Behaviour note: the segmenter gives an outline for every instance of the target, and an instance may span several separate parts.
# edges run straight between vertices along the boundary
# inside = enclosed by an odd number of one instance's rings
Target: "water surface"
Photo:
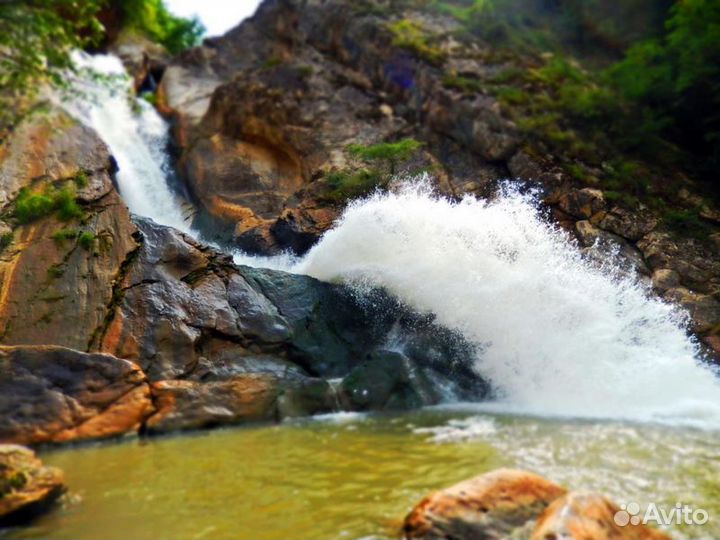
[[[5,532],[8,538],[90,539],[201,538],[315,539],[328,538],[397,537],[403,515],[420,499],[429,492],[503,465],[531,469],[573,489],[592,489],[611,495],[618,503],[639,502],[643,507],[652,502],[670,507],[679,501],[708,511],[712,519],[703,527],[671,528],[675,537],[707,538],[720,536],[720,463],[715,432],[637,424],[542,420],[535,418],[434,410],[396,416],[369,416],[345,415],[267,426],[228,429],[143,440],[134,439],[47,451],[42,456],[47,463],[64,468],[71,493],[63,505],[28,528]]]

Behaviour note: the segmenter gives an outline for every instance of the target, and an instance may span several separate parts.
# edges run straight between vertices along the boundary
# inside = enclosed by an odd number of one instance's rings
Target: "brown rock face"
[[[613,518],[620,508],[610,500],[600,495],[592,493],[571,492],[554,501],[539,517],[531,538],[537,540],[557,539],[564,538],[576,540],[663,540],[671,538],[667,534],[642,524],[636,524],[629,523],[621,527]]]
[[[131,362],[102,354],[88,354],[59,347],[43,346],[39,347],[0,347],[0,442],[32,444],[107,437],[136,430],[153,410],[149,386],[142,371]]]
[[[253,374],[235,377],[229,380],[206,383],[190,381],[162,381],[153,385],[153,392],[156,397],[157,413],[148,420],[147,427],[150,432],[158,432],[182,429],[194,429],[211,426],[252,421],[274,420],[276,415],[276,403],[279,392],[278,378],[266,375]]]
[[[32,450],[21,446],[0,444],[0,524],[15,524],[26,521],[46,508],[65,491],[63,472],[56,468],[44,466]]]
[[[430,495],[418,504],[406,518],[403,530],[407,539],[427,539],[468,540],[472,538],[494,539],[507,538],[515,531],[521,530],[554,500],[566,493],[563,488],[535,474],[520,470],[500,469],[460,483]]]
[[[44,185],[74,185],[74,178],[81,173],[85,179],[84,185],[75,187],[77,200],[84,216],[62,222],[53,214],[25,224],[11,221],[14,227],[11,244],[0,252],[0,344],[42,344],[49,343],[85,350],[93,333],[102,323],[112,297],[113,283],[123,264],[137,246],[133,235],[136,231],[124,204],[113,187],[111,179],[114,165],[107,149],[94,132],[81,126],[62,113],[55,111],[47,117],[33,117],[21,124],[19,131],[0,151],[0,204],[4,204],[6,213],[12,215],[12,200],[23,186],[42,190]],[[77,237],[83,232],[92,236],[92,245],[81,245]]]

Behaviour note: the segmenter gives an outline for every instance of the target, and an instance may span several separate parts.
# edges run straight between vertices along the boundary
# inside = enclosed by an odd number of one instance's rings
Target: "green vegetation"
[[[347,147],[349,153],[353,156],[362,160],[372,162],[380,162],[386,166],[390,175],[394,175],[398,164],[409,159],[423,144],[413,138],[407,138],[393,143],[380,143],[369,145],[352,144]]]
[[[78,237],[78,243],[81,247],[87,251],[91,251],[95,249],[96,239],[97,239],[95,234],[89,231],[83,231]]]
[[[112,4],[117,5],[122,11],[124,24],[129,28],[137,31],[154,41],[161,44],[172,54],[176,54],[199,43],[205,30],[197,18],[188,19],[177,17],[170,13],[162,0],[113,0]]]
[[[72,240],[77,238],[78,234],[77,230],[69,228],[65,228],[57,231],[53,234],[53,239],[59,243],[63,243],[68,240]]]
[[[340,203],[350,200],[363,197],[377,190],[386,188],[390,178],[373,169],[347,170],[348,169],[329,173],[326,178],[330,190],[322,197],[331,202]]]
[[[264,61],[262,65],[262,69],[272,69],[279,66],[283,64],[284,62],[282,58],[277,56],[271,56]]]
[[[445,57],[444,53],[438,46],[434,44],[434,36],[426,31],[419,23],[408,19],[402,19],[398,21],[387,25],[393,35],[393,45],[410,51],[431,64],[438,64],[442,63]]]
[[[0,235],[0,252],[1,252],[5,249],[12,244],[14,238],[14,234],[11,232],[7,232]]]
[[[396,171],[399,164],[410,159],[423,143],[411,138],[407,138],[399,141],[390,143],[384,142],[370,145],[352,144],[347,146],[347,152],[354,158],[364,162],[366,166],[359,168],[347,168],[342,170],[330,172],[326,177],[327,184],[329,189],[323,196],[326,200],[336,203],[342,203],[352,199],[363,197],[379,189],[386,189]]]
[[[467,94],[479,93],[482,89],[482,85],[481,81],[475,78],[458,75],[454,73],[448,73],[443,78],[442,83],[445,88],[455,89]]]
[[[88,48],[100,45],[105,36],[105,30],[100,20],[105,10],[114,9],[119,11],[124,25],[163,45],[172,53],[197,44],[204,30],[197,20],[179,18],[172,15],[161,0],[2,0],[0,4],[0,96],[0,141],[18,119],[29,109],[38,90],[45,84],[65,88],[67,84],[66,72],[75,70],[70,57],[71,50]]]
[[[21,224],[26,224],[37,220],[55,213],[60,220],[65,221],[82,218],[84,214],[77,202],[74,184],[66,183],[63,187],[48,186],[41,192],[33,191],[27,188],[22,189],[15,201],[14,216]]]

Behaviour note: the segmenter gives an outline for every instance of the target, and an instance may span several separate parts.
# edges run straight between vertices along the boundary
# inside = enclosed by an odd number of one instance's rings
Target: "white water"
[[[540,415],[649,420],[720,428],[720,385],[715,375],[697,362],[698,349],[686,335],[683,314],[653,297],[636,282],[615,272],[611,264],[599,269],[585,260],[564,234],[543,221],[532,198],[509,189],[491,204],[468,197],[458,204],[434,196],[422,182],[393,194],[379,195],[350,205],[337,225],[300,262],[290,257],[260,258],[235,253],[236,263],[290,270],[324,280],[348,282],[359,288],[383,286],[418,311],[435,313],[438,323],[456,330],[481,347],[476,369],[496,387],[497,401],[474,407]],[[77,55],[77,65],[118,78],[110,85],[78,78],[73,83],[83,94],[61,104],[68,112],[98,132],[117,160],[119,189],[132,212],[197,236],[183,217],[181,202],[168,186],[168,126],[150,105],[139,99],[133,111],[129,80],[116,57]]]
[[[468,197],[458,203],[433,196],[427,186],[415,184],[392,194],[378,195],[350,206],[334,230],[330,231],[293,270],[327,281],[346,281],[357,287],[383,286],[417,311],[434,313],[441,324],[458,331],[481,348],[476,369],[496,387],[498,400],[482,408],[540,415],[638,419],[720,427],[720,384],[714,374],[697,362],[697,347],[686,335],[683,316],[670,305],[652,297],[633,278],[623,278],[610,267],[596,268],[586,261],[564,233],[543,221],[532,198],[508,188],[496,201],[487,202]]]
[[[58,103],[72,116],[87,126],[93,128],[108,146],[118,165],[117,181],[120,193],[132,213],[152,219],[159,224],[174,227],[187,233],[193,232],[183,215],[181,203],[166,181],[171,170],[167,153],[169,138],[168,125],[150,104],[132,96],[132,83],[119,59],[110,55],[90,55],[75,52],[73,59],[80,73],[91,71],[107,79],[99,81],[87,76],[72,76],[73,94],[55,97]]]

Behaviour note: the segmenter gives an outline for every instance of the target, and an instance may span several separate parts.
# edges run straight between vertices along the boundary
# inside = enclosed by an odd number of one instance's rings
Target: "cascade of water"
[[[292,270],[328,281],[346,281],[359,288],[383,286],[417,311],[435,313],[438,323],[459,331],[480,348],[476,367],[496,388],[499,401],[485,407],[533,414],[624,418],[720,424],[720,384],[713,374],[699,363],[697,347],[686,333],[684,316],[672,306],[652,296],[642,285],[607,266],[599,268],[586,261],[564,233],[543,220],[531,195],[524,195],[509,187],[491,203],[468,197],[458,203],[432,195],[427,185],[415,183],[391,194],[381,194],[351,204],[339,222]]]
[[[720,385],[712,373],[698,362],[696,344],[687,336],[683,314],[654,297],[633,279],[614,272],[611,265],[599,269],[586,261],[564,235],[543,220],[532,197],[508,189],[492,203],[468,197],[458,203],[434,196],[421,181],[391,194],[377,195],[350,205],[339,222],[304,258],[256,258],[236,253],[237,263],[285,269],[330,281],[346,281],[356,287],[384,287],[418,311],[435,313],[438,323],[458,331],[480,347],[476,368],[494,385],[500,400],[484,407],[539,414],[694,422],[720,426]],[[197,236],[183,217],[182,202],[169,187],[168,126],[148,103],[130,98],[130,83],[119,60],[111,56],[77,54],[77,65],[115,78],[111,84],[77,76],[73,82],[79,94],[60,103],[72,115],[98,132],[118,162],[118,182],[120,191],[132,212]]]
[[[118,165],[117,179],[119,191],[131,211],[138,215],[151,218],[158,223],[177,228],[187,233],[193,232],[183,215],[182,202],[172,191],[167,180],[170,173],[170,165],[167,151],[169,139],[168,125],[150,104],[141,99],[135,99],[132,94],[131,81],[119,59],[110,55],[89,55],[77,52],[74,56],[74,61],[81,75],[72,77],[72,93],[56,97],[56,101],[72,116],[84,124],[94,129],[108,146]],[[86,72],[91,72],[94,76],[82,76]]]

